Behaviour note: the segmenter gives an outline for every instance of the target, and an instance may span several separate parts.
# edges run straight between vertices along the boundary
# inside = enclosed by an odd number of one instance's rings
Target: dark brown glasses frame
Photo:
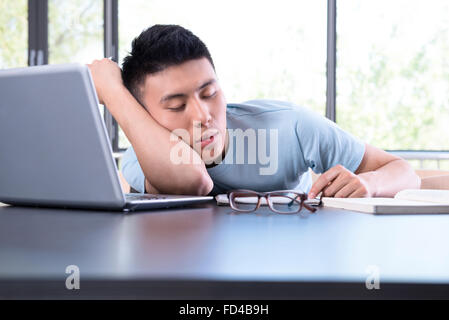
[[[261,204],[261,199],[265,198],[269,208],[274,212],[281,214],[294,214],[300,212],[302,209],[304,207],[313,213],[317,210],[304,202],[308,199],[307,194],[298,192],[294,190],[282,190],[267,192],[258,192],[250,190],[242,189],[238,189],[236,190],[232,190],[227,192],[227,194],[231,208],[236,211],[241,212],[249,213],[258,210]],[[279,196],[290,198],[292,201],[286,206],[290,206],[296,201],[299,205],[299,209],[295,211],[289,212],[284,212],[277,210],[274,208],[270,198],[270,197]],[[257,196],[258,198],[257,203],[255,208],[249,209],[242,209],[237,207],[235,203],[235,198],[240,197],[253,197]],[[286,196],[285,193],[289,193],[295,195],[294,197]],[[319,204],[321,206],[321,198]]]

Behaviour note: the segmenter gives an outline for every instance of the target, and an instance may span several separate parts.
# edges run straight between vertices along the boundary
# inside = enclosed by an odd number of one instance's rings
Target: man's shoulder
[[[288,130],[293,126],[306,127],[314,126],[319,127],[323,125],[323,117],[310,109],[290,102],[277,100],[251,100],[241,103],[232,103],[227,105],[227,119],[230,127],[237,125],[251,127],[275,127],[284,128]]]
[[[251,100],[240,103],[229,103],[227,106],[227,113],[234,116],[251,116],[260,115],[266,113],[280,112],[281,113],[296,111],[302,108],[298,105],[294,104],[290,102],[277,100],[259,99],[254,99],[256,100]]]

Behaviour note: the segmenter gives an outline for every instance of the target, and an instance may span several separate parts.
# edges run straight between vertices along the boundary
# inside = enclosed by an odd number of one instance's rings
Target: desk
[[[303,216],[273,214],[265,208],[254,214],[233,214],[229,207],[217,207],[213,202],[193,207],[125,214],[109,212],[11,207],[0,207],[0,298],[126,298],[173,299],[240,299],[357,298],[449,298],[449,215],[378,216],[322,207],[315,214]],[[67,265],[78,265],[80,272],[80,290],[67,290],[65,286]],[[375,265],[380,274],[380,290],[366,290],[367,267]]]

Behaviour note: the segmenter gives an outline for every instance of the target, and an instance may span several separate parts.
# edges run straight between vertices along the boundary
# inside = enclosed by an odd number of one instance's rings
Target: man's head
[[[141,33],[138,37],[133,40],[131,53],[124,60],[122,68],[122,76],[125,85],[133,95],[146,109],[159,124],[171,131],[178,129],[188,130],[190,137],[188,143],[195,148],[201,144],[194,140],[210,138],[213,134],[214,137],[202,143],[203,149],[223,150],[226,133],[226,103],[224,95],[219,85],[211,55],[203,42],[187,29],[176,25],[154,25]],[[194,137],[194,132],[201,132],[200,136]],[[202,130],[197,131],[200,125]]]

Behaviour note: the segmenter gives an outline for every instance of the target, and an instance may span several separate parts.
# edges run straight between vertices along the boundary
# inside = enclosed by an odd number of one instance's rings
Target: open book
[[[377,214],[408,214],[445,213],[449,214],[449,190],[435,190],[413,189],[407,189],[397,193],[394,198],[337,198],[323,197],[323,206]]]

